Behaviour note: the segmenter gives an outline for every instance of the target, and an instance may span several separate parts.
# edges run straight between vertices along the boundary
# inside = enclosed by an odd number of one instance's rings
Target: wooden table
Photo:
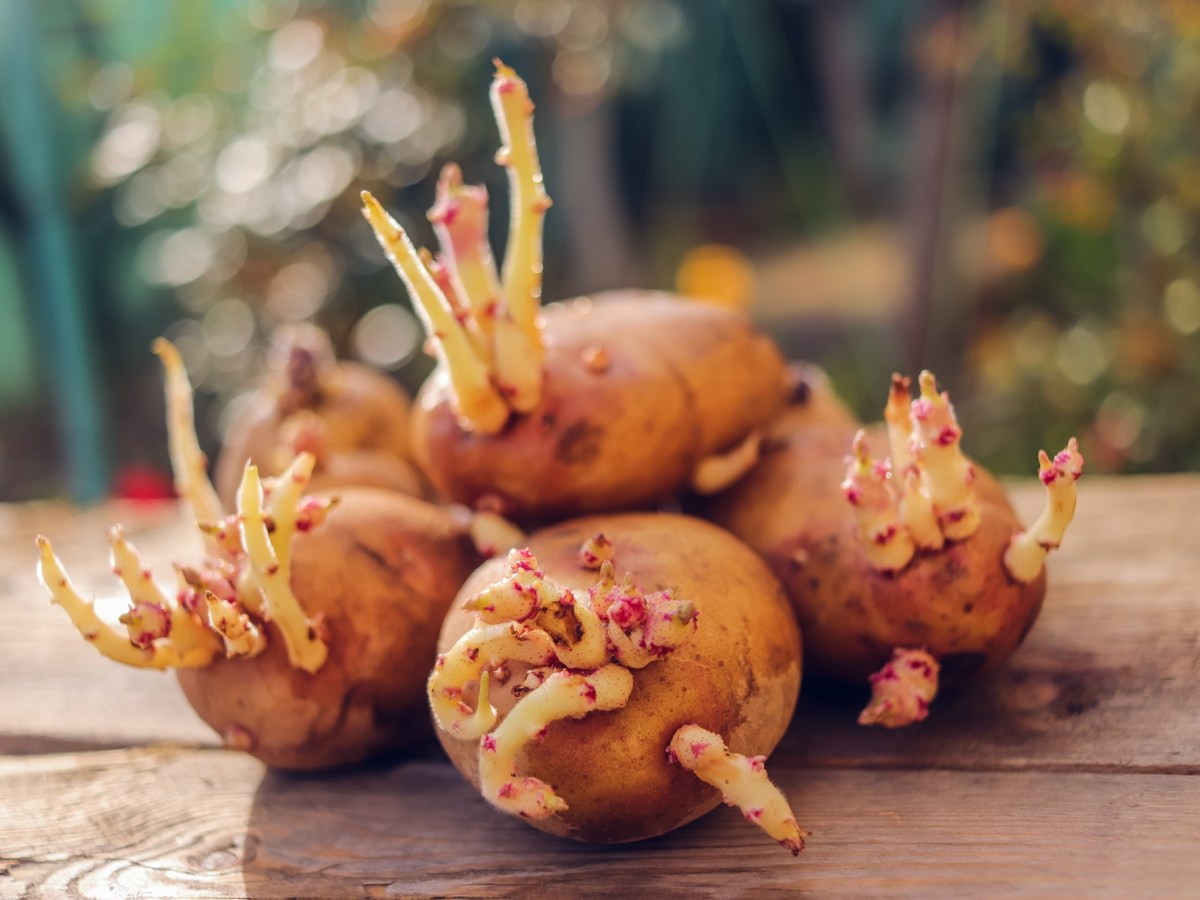
[[[105,661],[83,643],[35,582],[32,534],[47,532],[84,591],[116,593],[105,559],[104,527],[119,518],[165,580],[170,558],[191,556],[193,545],[172,508],[71,510],[50,505],[0,510],[0,897],[49,896],[629,896],[675,894],[757,897],[775,893],[878,897],[883,896],[1200,896],[1200,475],[1081,481],[1079,516],[1063,550],[1051,559],[1051,586],[1044,613],[1026,643],[1005,668],[961,694],[941,696],[928,723],[896,734],[853,724],[864,692],[807,684],[799,714],[769,768],[813,837],[795,860],[725,807],[661,839],[618,849],[584,846],[548,837],[491,811],[440,757],[436,747],[370,767],[304,777],[269,772],[248,756],[222,749],[188,708],[170,675],[133,671]],[[1037,485],[1021,485],[1014,498],[1028,521],[1041,502]]]

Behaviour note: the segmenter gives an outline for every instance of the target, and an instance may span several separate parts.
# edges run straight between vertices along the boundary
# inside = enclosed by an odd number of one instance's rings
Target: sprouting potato
[[[729,485],[755,463],[760,427],[782,403],[787,388],[782,361],[774,345],[739,315],[677,296],[645,291],[612,292],[541,307],[542,222],[551,201],[545,192],[532,131],[532,106],[525,84],[511,69],[499,64],[490,97],[505,145],[496,159],[508,169],[513,215],[501,279],[487,241],[487,196],[484,188],[465,184],[457,165],[444,168],[430,215],[442,252],[437,258],[419,251],[373,196],[363,193],[364,213],[408,289],[438,357],[438,368],[421,392],[413,418],[413,455],[436,488],[451,500],[533,523],[592,512],[647,507],[690,488],[708,494]]]
[[[263,477],[279,475],[301,451],[313,454],[316,463],[309,490],[315,492],[348,486],[376,487],[422,497],[426,484],[409,460],[408,443],[410,401],[403,388],[387,375],[358,363],[336,360],[328,335],[313,325],[292,325],[276,334],[275,352],[283,361],[231,422],[214,469],[214,479],[221,502],[232,509],[246,463],[255,463]]]
[[[263,479],[254,465],[247,466],[239,486],[236,514],[226,515],[208,479],[192,422],[191,391],[177,350],[164,341],[155,345],[166,366],[170,442],[177,487],[189,505],[205,541],[206,556],[197,566],[177,565],[178,589],[172,593],[162,590],[118,526],[109,532],[114,570],[129,591],[130,605],[118,624],[104,621],[72,585],[46,537],[39,537],[39,575],[54,601],[64,607],[83,636],[107,657],[135,667],[176,670],[180,685],[197,713],[233,748],[246,751],[272,767],[310,769],[355,762],[428,736],[424,683],[442,619],[457,589],[479,560],[463,522],[450,511],[398,493],[368,488],[347,488],[334,497],[305,495],[316,459],[303,453],[277,477]]]
[[[429,681],[429,696],[440,739],[452,761],[491,804],[553,834],[600,843],[627,842],[662,834],[707,812],[724,798],[796,853],[804,836],[782,795],[766,780],[762,762],[788,728],[801,678],[801,643],[794,616],[781,586],[757,556],[729,534],[699,519],[671,514],[625,513],[572,519],[531,535],[526,548],[486,563],[465,583],[440,635],[440,655]]]
[[[919,397],[911,399],[909,380],[895,375],[883,427],[862,429],[848,416],[806,415],[802,408],[769,432],[762,461],[747,477],[705,506],[703,513],[760,552],[787,587],[805,635],[806,661],[812,672],[847,680],[871,678],[873,699],[859,721],[895,727],[925,718],[940,678],[958,679],[992,668],[1011,656],[1033,625],[1047,589],[1043,562],[1048,551],[1058,546],[1075,509],[1075,484],[1084,463],[1074,439],[1055,458],[1040,454],[1039,476],[1049,492],[1046,511],[1029,529],[1023,530],[997,481],[963,455],[959,447],[961,433],[947,395],[938,391],[932,374],[921,374]]]
[[[463,429],[452,406],[448,379],[436,376],[423,387],[414,416],[414,450],[421,467],[444,494],[471,507],[496,508],[519,519],[551,520],[585,512],[643,507],[687,487],[704,460],[718,450],[737,446],[779,403],[784,382],[773,347],[738,316],[664,294],[613,291],[587,300],[550,305],[545,311],[545,386],[537,406],[527,413],[513,416],[503,431],[490,436]],[[637,344],[626,336],[637,332]]]

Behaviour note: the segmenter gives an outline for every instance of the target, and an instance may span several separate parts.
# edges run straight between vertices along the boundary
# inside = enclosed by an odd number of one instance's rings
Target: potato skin
[[[770,753],[785,732],[797,699],[801,673],[801,644],[795,620],[781,586],[758,557],[736,539],[711,524],[678,515],[629,513],[572,520],[534,534],[528,543],[547,577],[584,594],[597,575],[580,567],[577,556],[583,541],[601,532],[613,541],[618,579],[628,570],[646,592],[672,587],[678,597],[693,600],[698,610],[697,629],[691,640],[663,659],[634,672],[634,690],[625,708],[552,723],[542,742],[529,744],[519,759],[519,773],[537,776],[552,785],[571,807],[562,815],[530,823],[544,831],[584,841],[604,843],[628,842],[662,834],[707,812],[721,801],[718,792],[667,759],[666,749],[676,728],[693,722],[722,735],[733,751],[751,755]],[[438,729],[438,736],[455,766],[478,788],[478,741],[461,741]],[[498,558],[483,565],[462,587],[461,600],[507,573],[504,561]],[[443,652],[470,626],[473,616],[459,610],[457,602],[442,629],[439,646]],[[491,700],[504,715],[514,703],[507,687],[493,686]],[[516,666],[510,685],[521,681]]]
[[[684,488],[699,460],[732,447],[779,408],[786,390],[783,363],[773,345],[741,316],[675,295],[622,290],[545,307],[546,361],[542,400],[532,412],[512,417],[503,432],[489,436],[463,430],[451,406],[448,379],[437,373],[422,387],[413,416],[412,445],[415,460],[443,497],[474,507],[491,507],[523,523],[545,522],[585,513],[645,507]],[[599,350],[607,357],[607,366],[598,365],[592,352]]]
[[[983,508],[982,525],[973,536],[934,553],[919,553],[902,572],[894,576],[873,571],[866,560],[850,506],[840,490],[856,425],[823,422],[808,426],[773,430],[770,447],[759,466],[731,489],[705,505],[703,515],[734,533],[760,553],[787,587],[804,634],[806,658],[812,672],[848,680],[861,680],[885,664],[894,646],[924,647],[941,661],[943,680],[948,682],[997,666],[1017,648],[1038,614],[1045,591],[1045,573],[1027,585],[1008,577],[1001,560],[1010,539],[1021,527],[997,480],[977,466],[976,492]],[[885,430],[877,426],[866,430],[873,457],[882,459],[888,452]]]
[[[281,634],[268,622],[268,646],[262,655],[251,659],[219,659],[205,668],[178,670],[179,685],[201,718],[231,743],[246,750],[270,766],[286,769],[313,769],[350,763],[428,737],[429,725],[424,686],[441,622],[459,587],[481,560],[446,510],[403,495],[372,489],[346,489],[324,524],[294,537],[291,585],[309,619],[323,618],[322,627],[330,652],[325,664],[313,675],[290,666]]]
[[[337,392],[325,393],[311,409],[325,422],[326,453],[331,457],[355,451],[379,452],[395,459],[386,463],[383,474],[372,475],[370,469],[354,461],[342,465],[342,475],[317,469],[313,491],[357,484],[404,491],[407,484],[417,489],[404,492],[420,494],[422,480],[407,462],[410,403],[408,395],[392,378],[366,366],[351,362],[337,363]],[[231,424],[214,469],[214,482],[222,502],[228,510],[234,508],[237,490],[247,461],[255,462],[264,476],[279,474],[294,455],[286,448],[282,454],[280,432],[288,414],[281,409],[277,391],[265,386]],[[328,468],[337,470],[336,459]]]

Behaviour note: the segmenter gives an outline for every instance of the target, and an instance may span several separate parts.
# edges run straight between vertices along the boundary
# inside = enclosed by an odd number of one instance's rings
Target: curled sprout
[[[701,495],[711,495],[721,492],[735,483],[755,466],[760,459],[763,436],[760,431],[753,431],[731,449],[725,452],[711,455],[698,462],[691,476],[690,482],[692,490]]]
[[[669,758],[721,792],[723,801],[728,805],[738,807],[746,820],[760,827],[795,856],[804,848],[804,838],[809,834],[800,828],[784,795],[769,779],[765,769],[765,756],[749,757],[730,751],[720,736],[693,723],[676,729],[669,746]]]
[[[175,346],[163,338],[157,338],[152,345],[152,350],[159,357],[164,369],[169,451],[177,492],[190,506],[193,518],[198,522],[215,522],[223,517],[221,504],[208,476],[207,460],[200,448],[195,429],[193,394],[181,355]],[[205,543],[209,554],[218,552],[211,535],[205,533]]]
[[[1030,528],[1014,537],[1004,556],[1004,567],[1015,580],[1025,583],[1032,581],[1041,570],[1048,552],[1060,546],[1066,529],[1073,518],[1076,506],[1076,482],[1082,474],[1084,461],[1075,438],[1071,438],[1065,448],[1052,459],[1043,451],[1039,451],[1039,477],[1047,491],[1046,505],[1039,517]]]
[[[556,659],[554,644],[547,633],[534,627],[509,621],[485,625],[479,623],[456,642],[450,650],[438,658],[428,684],[428,693],[432,711],[440,727],[462,739],[479,738],[495,724],[496,714],[487,697],[490,670],[514,661],[537,667],[551,664]],[[473,710],[464,700],[466,686],[480,679],[476,706]]]
[[[872,689],[872,699],[857,720],[864,725],[877,724],[890,728],[902,727],[925,719],[938,688],[939,665],[935,658],[923,649],[896,648],[888,662],[869,679]]]
[[[280,477],[260,480],[256,469],[248,468],[239,492],[240,515],[225,515],[210,484],[194,430],[191,387],[177,349],[161,338],[153,347],[164,364],[168,411],[168,433],[177,489],[188,502],[208,553],[199,567],[176,565],[178,589],[172,598],[159,587],[119,525],[108,532],[113,569],[127,591],[131,603],[115,624],[103,620],[72,584],[46,537],[38,536],[38,574],[54,602],[66,610],[76,628],[106,657],[133,666],[157,669],[203,667],[219,656],[254,656],[262,652],[268,639],[261,620],[270,619],[278,626],[293,665],[312,673],[321,667],[328,653],[317,622],[307,619],[290,588],[291,541],[296,533],[312,529],[322,522],[337,500],[302,496],[316,460],[309,454],[300,454]]]
[[[545,191],[532,130],[533,105],[524,82],[511,69],[498,62],[490,96],[504,144],[496,161],[508,169],[512,217],[501,282],[487,240],[487,191],[481,186],[464,184],[459,166],[446,165],[439,179],[435,204],[428,213],[443,253],[439,260],[417,251],[406,234],[369,192],[362,192],[364,214],[411,295],[451,387],[455,409],[464,427],[486,435],[502,431],[511,413],[529,412],[541,401],[544,348],[539,319],[542,265],[542,222],[551,202]]]
[[[535,687],[521,699],[495,731],[481,738],[480,763],[480,779],[483,796],[500,809],[526,818],[545,818],[568,809],[566,801],[557,795],[549,785],[534,777],[518,778],[516,771],[516,757],[527,742],[540,739],[553,721],[571,718],[581,718],[592,712],[618,709],[625,705],[633,689],[633,674],[623,666],[609,663],[587,673],[559,669],[552,671]]]
[[[910,397],[910,379],[894,374],[884,414],[891,458],[878,462],[871,461],[863,431],[856,434],[842,491],[854,508],[868,563],[877,571],[892,574],[902,571],[918,551],[938,551],[949,541],[967,540],[979,527],[982,511],[974,489],[975,469],[960,449],[961,431],[947,393],[937,391],[936,378],[926,370],[919,375],[920,397]],[[1049,493],[1047,508],[1035,525],[1015,538],[1004,556],[1004,565],[1014,579],[1027,583],[1037,576],[1048,550],[1058,546],[1074,512],[1074,483],[1083,469],[1075,438],[1053,461],[1041,452],[1039,474]]]
[[[541,735],[552,721],[623,707],[633,687],[632,668],[640,668],[664,657],[696,631],[696,611],[692,603],[675,599],[669,590],[647,595],[628,578],[618,587],[611,560],[601,564],[598,582],[582,597],[548,579],[529,549],[510,551],[507,575],[469,598],[463,608],[476,613],[475,622],[436,663],[426,688],[438,727],[460,739],[480,739],[480,779],[484,796],[496,806],[522,816],[544,817],[566,809],[565,802],[537,778],[517,778],[514,762],[522,746]],[[508,680],[510,661],[531,666],[525,681],[510,688],[519,699],[493,732],[498,716],[489,696],[493,676],[500,682]]]
[[[612,579],[613,569],[610,562],[601,566],[601,579],[589,592],[590,605],[604,622],[609,650],[615,659],[629,668],[642,668],[663,657],[685,642],[696,630],[697,613],[691,601],[676,599],[669,589],[647,595],[634,583],[630,575],[619,587]]]

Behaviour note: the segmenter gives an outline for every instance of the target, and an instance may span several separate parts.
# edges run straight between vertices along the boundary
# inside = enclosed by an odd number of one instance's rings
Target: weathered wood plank
[[[267,773],[254,760],[228,751],[161,749],[30,757],[0,762],[0,896],[7,896],[389,896],[393,895],[548,896],[832,894],[858,896],[1178,896],[1200,885],[1200,857],[1195,852],[1200,816],[1200,780],[1168,775],[841,771],[787,768],[774,773],[813,836],[801,858],[795,860],[726,808],[668,836],[628,847],[589,847],[545,836],[486,807],[446,763],[431,760],[303,778]]]
[[[47,533],[77,587],[85,596],[118,597],[121,586],[110,570],[106,529],[119,521],[164,585],[172,584],[171,560],[199,558],[199,542],[185,524],[174,504],[110,504],[82,510],[49,503],[1,508],[0,523],[0,614],[6,626],[0,632],[0,683],[5,691],[0,706],[0,752],[41,752],[93,746],[134,746],[159,740],[214,745],[215,739],[186,703],[171,674],[136,670],[111,663],[82,642],[64,612],[52,605],[35,575],[34,535]]]

